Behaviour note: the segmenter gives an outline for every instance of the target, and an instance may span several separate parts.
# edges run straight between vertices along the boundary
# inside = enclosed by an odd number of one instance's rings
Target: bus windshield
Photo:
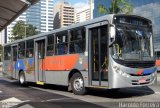
[[[137,26],[120,25],[122,26],[117,26],[116,31],[115,44],[114,42],[113,49],[113,58],[117,59],[128,60],[143,61],[147,61],[154,60],[153,54],[152,41],[152,32],[150,28],[136,27]]]

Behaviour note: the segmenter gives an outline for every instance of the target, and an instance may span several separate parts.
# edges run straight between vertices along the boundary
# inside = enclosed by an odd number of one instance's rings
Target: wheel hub
[[[20,75],[20,83],[23,84],[24,82],[24,76],[22,75]]]
[[[82,78],[78,78],[74,80],[74,86],[75,90],[80,91],[83,89],[83,82]]]

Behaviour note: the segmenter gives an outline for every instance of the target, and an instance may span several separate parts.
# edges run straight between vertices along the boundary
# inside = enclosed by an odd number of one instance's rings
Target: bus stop
[[[4,29],[13,21],[26,10],[32,5],[33,5],[39,1],[40,0],[0,0],[0,31],[2,31]]]

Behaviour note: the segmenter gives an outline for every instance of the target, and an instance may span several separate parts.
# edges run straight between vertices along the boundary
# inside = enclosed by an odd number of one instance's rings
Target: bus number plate
[[[145,83],[147,81],[144,79],[139,79],[138,82],[141,83]]]

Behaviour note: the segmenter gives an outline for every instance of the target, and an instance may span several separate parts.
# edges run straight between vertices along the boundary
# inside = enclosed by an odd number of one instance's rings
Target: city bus
[[[156,62],[157,70],[159,73],[160,69],[160,49],[155,49]]]
[[[153,46],[152,23],[151,21],[145,18],[139,16],[133,15],[113,14],[109,14],[92,20],[76,24],[65,27],[48,32],[29,37],[9,43],[4,45],[4,50],[3,73],[7,76],[19,80],[19,83],[24,86],[29,82],[33,82],[40,85],[49,84],[67,86],[69,91],[73,91],[73,93],[78,95],[82,95],[86,93],[86,88],[100,88],[112,90],[129,87],[146,86],[151,85],[155,83],[157,79],[157,69],[155,65],[155,56]]]

